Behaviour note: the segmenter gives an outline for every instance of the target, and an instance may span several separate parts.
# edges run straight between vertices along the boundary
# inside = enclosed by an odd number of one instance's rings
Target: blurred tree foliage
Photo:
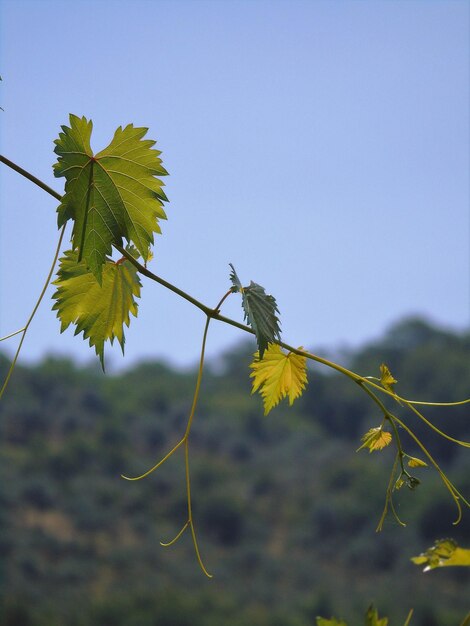
[[[360,623],[365,609],[372,601],[393,623],[402,623],[410,607],[415,608],[412,626],[455,626],[468,610],[469,570],[447,568],[424,575],[408,559],[442,536],[452,536],[463,545],[469,545],[470,515],[453,528],[454,507],[435,472],[421,470],[422,484],[415,492],[400,490],[395,501],[408,527],[399,529],[390,518],[381,534],[374,531],[382,509],[389,468],[382,455],[359,452],[360,436],[382,418],[354,384],[314,366],[305,395],[291,408],[280,405],[265,419],[259,397],[250,396],[249,365],[254,347],[245,343],[208,366],[192,436],[193,505],[203,550],[216,578],[208,582],[194,562],[189,535],[168,551],[158,543],[173,538],[185,513],[184,464],[177,454],[148,479],[131,484],[120,479],[120,473],[138,474],[146,470],[182,437],[192,396],[195,372],[174,370],[162,363],[144,363],[127,372],[105,377],[96,368],[79,367],[67,359],[48,358],[34,366],[19,366],[0,409],[0,622],[1,626],[312,626],[317,614],[343,616],[350,623]],[[389,365],[405,397],[440,401],[467,398],[470,375],[470,335],[442,330],[416,318],[396,324],[382,339],[347,355],[348,365],[362,375],[375,374],[383,361]],[[470,491],[470,465],[468,454],[422,428],[421,436],[467,497]],[[426,415],[445,431],[461,439],[470,440],[469,406],[427,410]],[[0,369],[6,373],[8,360],[1,356]]]

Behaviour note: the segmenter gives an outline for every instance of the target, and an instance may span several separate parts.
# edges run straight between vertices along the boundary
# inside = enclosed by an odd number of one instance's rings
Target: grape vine
[[[432,466],[436,470],[456,507],[456,524],[461,520],[463,507],[470,507],[470,503],[453,483],[412,428],[389,408],[388,403],[407,409],[435,434],[459,446],[470,448],[470,443],[455,438],[436,427],[421,411],[422,406],[450,407],[470,403],[470,399],[441,403],[411,400],[396,393],[397,382],[385,363],[380,367],[380,376],[363,376],[301,347],[291,346],[282,340],[276,300],[254,281],[245,286],[230,263],[229,288],[214,308],[205,305],[181,289],[153,273],[146,265],[151,261],[154,235],[161,233],[160,222],[166,219],[164,204],[167,200],[160,178],[167,174],[154,141],[145,138],[148,129],[129,125],[117,129],[110,144],[96,155],[89,146],[93,122],[70,114],[69,126],[63,126],[55,147],[58,159],[54,167],[54,176],[65,178],[65,191],[62,195],[4,156],[0,156],[0,161],[37,185],[59,202],[58,215],[59,238],[51,267],[34,308],[23,326],[0,339],[4,341],[19,335],[19,344],[0,391],[0,399],[8,386],[29,328],[51,281],[56,288],[53,307],[61,323],[61,333],[71,325],[88,340],[105,368],[104,350],[106,342],[117,339],[124,351],[124,328],[138,312],[137,298],[141,295],[141,276],[171,291],[201,311],[205,317],[198,372],[191,408],[183,435],[161,460],[139,476],[121,475],[128,481],[142,480],[154,472],[180,449],[184,450],[187,514],[180,530],[172,540],[160,544],[166,547],[173,546],[188,529],[191,535],[197,560],[205,576],[212,577],[202,559],[198,543],[193,513],[190,473],[190,435],[196,413],[203,373],[206,342],[210,323],[214,320],[233,326],[255,337],[258,349],[250,366],[253,392],[261,393],[266,415],[286,397],[291,405],[302,393],[308,383],[307,361],[313,361],[340,373],[360,388],[376,406],[379,417],[377,424],[364,434],[359,450],[380,451],[393,443],[395,454],[385,495],[384,507],[376,530],[381,530],[389,512],[401,526],[406,525],[399,517],[393,503],[393,494],[404,486],[414,491],[421,481],[411,470]],[[240,296],[245,323],[224,316],[220,312],[226,299],[236,294]],[[423,459],[409,455],[403,442],[403,434],[421,450]],[[69,222],[71,248],[62,253],[62,245]],[[113,249],[121,255],[116,262],[112,258]],[[53,275],[58,262],[59,268],[53,281]]]

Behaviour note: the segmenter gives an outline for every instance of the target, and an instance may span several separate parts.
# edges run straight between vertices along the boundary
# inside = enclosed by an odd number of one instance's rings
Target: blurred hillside
[[[158,544],[173,537],[186,519],[183,453],[178,453],[148,479],[128,484],[119,474],[136,475],[149,468],[182,437],[192,397],[196,373],[175,371],[161,363],[144,363],[120,375],[104,376],[96,367],[80,368],[68,360],[48,358],[36,366],[18,367],[0,410],[0,625],[14,626],[313,626],[316,614],[341,616],[351,624],[360,624],[366,607],[373,601],[382,614],[391,616],[390,626],[401,625],[410,607],[416,608],[412,626],[456,626],[469,609],[470,571],[450,568],[424,574],[408,560],[440,537],[451,536],[470,548],[470,510],[466,510],[461,525],[454,527],[455,507],[433,470],[417,470],[422,483],[414,492],[402,488],[395,500],[406,529],[389,519],[382,533],[376,533],[394,452],[356,453],[362,434],[382,421],[375,407],[353,383],[316,366],[310,372],[308,389],[292,408],[282,404],[265,418],[259,396],[251,396],[248,366],[254,346],[244,344],[207,367],[191,438],[191,463],[194,515],[203,558],[215,577],[211,582],[199,570],[188,534],[168,550]],[[470,334],[456,334],[432,326],[417,318],[398,323],[379,341],[348,355],[346,365],[363,375],[377,375],[383,361],[399,381],[399,393],[408,398],[441,401],[470,397]],[[428,434],[411,415],[407,422],[419,432],[465,497],[470,497],[470,461],[468,451]],[[468,406],[425,410],[426,417],[454,437],[470,440],[470,410]],[[406,451],[422,456],[404,436]],[[9,363],[3,357],[0,366],[3,375]]]

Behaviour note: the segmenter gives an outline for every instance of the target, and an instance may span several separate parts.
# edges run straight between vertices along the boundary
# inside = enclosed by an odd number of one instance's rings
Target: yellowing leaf
[[[401,489],[401,488],[405,483],[405,481],[400,476],[396,481],[394,485],[394,489],[397,490]]]
[[[429,548],[419,556],[411,558],[412,562],[418,565],[425,565],[424,572],[438,567],[451,566],[463,566],[470,567],[470,549],[460,548],[454,540],[450,539],[443,539],[435,542],[434,546]]]
[[[419,458],[409,456],[408,465],[410,467],[427,467],[427,463]]]
[[[129,326],[131,313],[136,317],[138,308],[135,298],[140,296],[141,284],[135,267],[128,261],[116,263],[108,260],[103,267],[101,286],[97,281],[92,272],[88,269],[85,261],[77,262],[78,255],[77,251],[68,251],[61,260],[57,278],[53,283],[58,288],[53,297],[56,301],[53,307],[61,321],[61,333],[71,324],[76,324],[75,334],[84,333],[84,339],[89,338],[90,346],[94,346],[104,368],[104,343],[108,340],[112,342],[117,338],[123,351],[125,339],[123,329],[124,324]]]
[[[259,352],[255,353],[255,358],[249,367],[253,370],[250,376],[253,380],[252,394],[258,390],[263,398],[265,416],[285,397],[289,397],[289,404],[292,405],[295,399],[301,395],[307,383],[306,364],[306,358],[291,352],[287,354],[283,352],[279,345],[270,343],[265,351],[263,359],[259,359]]]
[[[382,427],[377,427],[369,430],[361,439],[364,443],[356,450],[358,451],[364,448],[368,448],[370,453],[371,452],[376,450],[380,450],[389,445],[392,439],[391,433],[382,429]]]
[[[385,364],[381,364],[380,368],[381,376],[380,382],[384,388],[393,393],[394,393],[393,386],[397,381],[392,375],[388,368]]]

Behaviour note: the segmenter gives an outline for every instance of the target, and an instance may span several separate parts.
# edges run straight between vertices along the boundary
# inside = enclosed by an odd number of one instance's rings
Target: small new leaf
[[[233,293],[237,293],[242,291],[243,290],[241,282],[238,276],[234,267],[230,262],[229,265],[231,269],[230,275],[230,279],[232,283],[232,289]]]
[[[429,548],[419,556],[410,558],[412,562],[418,565],[425,565],[424,572],[440,567],[449,566],[463,566],[470,567],[470,549],[460,548],[454,540],[450,539],[442,539],[435,542],[434,546]]]
[[[397,381],[392,375],[388,368],[385,364],[381,364],[380,368],[381,376],[380,382],[385,389],[395,394],[393,387],[397,382]]]
[[[252,385],[252,393],[259,390],[263,399],[265,416],[284,398],[288,397],[290,406],[301,395],[307,383],[306,358],[291,352],[285,354],[278,344],[269,344],[263,359],[259,359],[259,352],[255,353],[255,357],[249,368],[253,370],[250,376],[253,380]]]
[[[54,148],[59,160],[54,166],[55,177],[66,177],[65,194],[58,209],[58,221],[59,227],[70,219],[74,222],[72,234],[73,249],[78,251],[78,261],[84,259],[97,280],[101,282],[102,268],[111,252],[113,244],[122,245],[123,239],[133,243],[145,261],[147,261],[150,247],[154,240],[153,233],[161,233],[158,219],[167,219],[162,205],[167,199],[162,189],[163,183],[156,177],[168,174],[161,164],[160,152],[154,149],[155,142],[143,139],[148,129],[135,127],[131,124],[117,129],[108,147],[94,155],[90,145],[92,122],[70,114],[70,128],[64,125]]]
[[[335,618],[328,619],[321,617],[317,617],[316,620],[316,626],[347,626],[347,623],[342,620],[338,620]]]
[[[408,459],[408,466],[413,468],[420,467],[427,467],[427,463],[424,461],[418,458],[409,456]]]
[[[83,333],[83,339],[89,339],[89,344],[94,347],[104,370],[104,343],[109,340],[112,344],[116,337],[123,351],[125,340],[123,326],[130,324],[130,313],[137,317],[138,307],[135,297],[140,297],[141,284],[135,267],[128,260],[117,263],[108,260],[102,269],[102,284],[98,283],[84,261],[78,262],[78,251],[69,251],[61,258],[57,278],[53,284],[58,288],[52,298],[56,300],[53,308],[61,322],[61,332],[65,331],[71,323],[76,325],[75,334]]]
[[[384,617],[385,618],[379,618],[378,611],[372,606],[370,606],[366,614],[365,626],[388,626],[388,618]]]
[[[387,446],[391,443],[392,437],[391,433],[382,429],[382,427],[377,427],[369,430],[361,439],[363,443],[356,451],[360,451],[361,449],[368,448],[370,452],[380,450]]]
[[[396,481],[394,485],[394,489],[397,490],[401,489],[405,483],[405,482],[401,476],[400,474],[400,476]]]

